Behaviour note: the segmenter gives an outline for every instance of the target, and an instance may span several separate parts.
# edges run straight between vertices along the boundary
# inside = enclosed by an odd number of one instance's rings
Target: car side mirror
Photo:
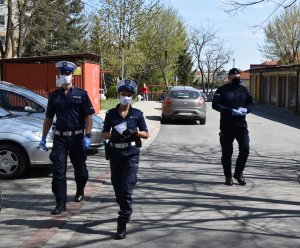
[[[34,113],[37,111],[30,106],[25,106],[24,110],[27,112]]]

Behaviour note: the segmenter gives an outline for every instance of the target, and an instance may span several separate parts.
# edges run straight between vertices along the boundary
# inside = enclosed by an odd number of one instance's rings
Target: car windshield
[[[171,97],[179,99],[197,99],[199,97],[199,93],[195,91],[181,90],[179,91],[171,91],[170,94]]]
[[[13,114],[6,110],[0,107],[0,118],[11,116],[13,115]]]

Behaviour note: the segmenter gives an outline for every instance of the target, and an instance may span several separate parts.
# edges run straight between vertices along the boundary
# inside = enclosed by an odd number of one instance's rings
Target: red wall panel
[[[85,63],[83,65],[83,72],[84,84],[84,88],[88,93],[90,99],[92,103],[96,113],[100,112],[99,111],[100,106],[99,101],[99,93],[100,73],[100,68],[99,64],[95,64]]]
[[[3,63],[3,80],[18,85],[23,86],[32,90],[42,95],[47,97],[48,93],[56,89],[56,76],[58,72],[54,64],[22,63]],[[76,75],[73,80],[73,84],[79,88],[86,90],[88,93],[96,113],[100,112],[99,111],[99,98],[100,68],[98,64],[84,63],[81,65],[81,75]]]

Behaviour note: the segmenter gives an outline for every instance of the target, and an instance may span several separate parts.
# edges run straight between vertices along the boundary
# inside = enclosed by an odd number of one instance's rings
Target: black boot
[[[233,184],[232,178],[230,177],[226,177],[225,180],[225,185],[230,186],[234,185]]]
[[[74,198],[74,201],[77,202],[81,202],[83,200],[84,196],[84,190],[78,190],[77,189],[76,194]]]
[[[55,208],[51,211],[51,215],[57,215],[61,214],[63,211],[66,211],[66,203],[57,203]]]
[[[239,185],[243,185],[242,186],[246,185],[246,181],[244,177],[243,176],[243,175],[238,176],[234,175],[234,178],[238,181]]]
[[[118,220],[117,228],[116,239],[125,239],[126,237],[126,221],[123,219],[119,217]]]

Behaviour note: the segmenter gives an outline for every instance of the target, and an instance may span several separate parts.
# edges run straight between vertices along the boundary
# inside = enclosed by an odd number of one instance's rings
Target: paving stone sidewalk
[[[89,156],[87,162],[89,169],[90,178],[85,191],[86,201],[79,203],[73,202],[73,197],[76,190],[72,166],[68,164],[67,176],[68,194],[67,212],[60,216],[54,217],[49,214],[50,210],[54,207],[55,204],[51,190],[51,170],[34,170],[20,179],[10,180],[0,180],[0,189],[3,196],[3,206],[0,215],[0,247],[9,248],[23,247],[24,248],[45,247],[53,245],[52,247],[65,247],[61,246],[57,243],[61,238],[64,242],[68,241],[68,237],[73,235],[72,226],[72,222],[77,219],[77,214],[87,208],[86,204],[94,200],[93,196],[106,187],[105,182],[109,181],[110,173],[108,163],[105,159],[103,151],[101,148],[97,154]],[[143,111],[150,134],[150,138],[143,143],[143,149],[147,148],[155,138],[159,130],[160,124],[159,120],[161,103],[157,102],[138,102],[133,105]],[[104,116],[106,111],[101,111],[100,116]],[[61,237],[56,240],[57,236]],[[72,227],[69,229],[64,227]],[[72,230],[68,232],[65,230]]]

